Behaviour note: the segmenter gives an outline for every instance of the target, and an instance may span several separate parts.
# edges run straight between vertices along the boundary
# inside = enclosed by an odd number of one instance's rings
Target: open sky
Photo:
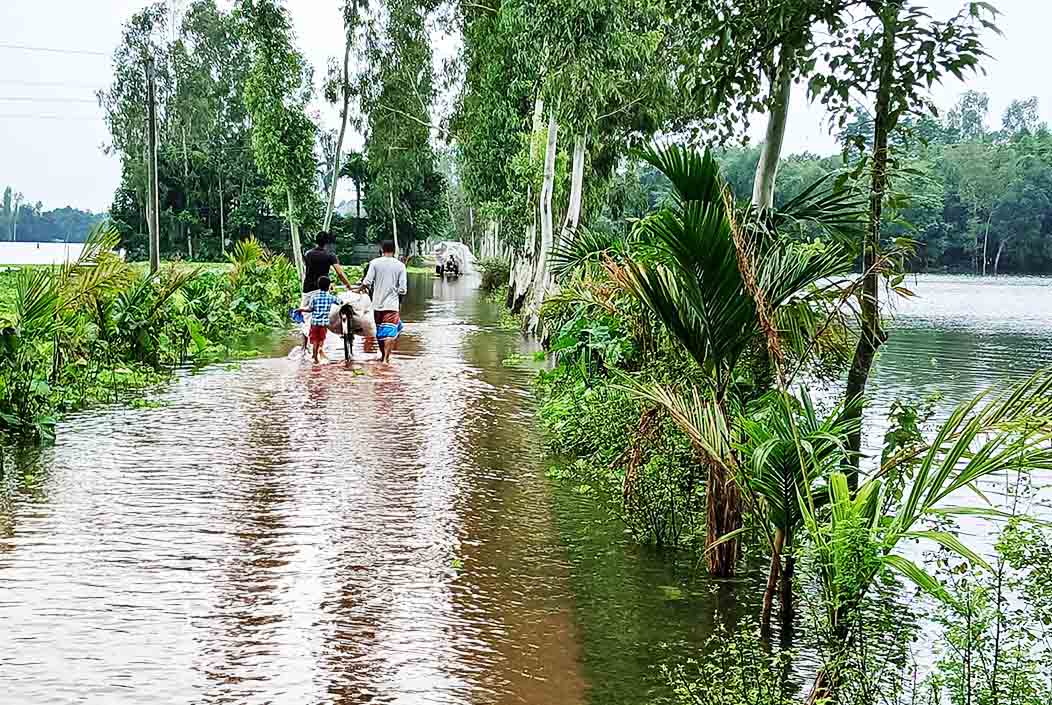
[[[0,13],[0,189],[10,184],[31,202],[42,201],[47,208],[69,205],[97,211],[107,209],[120,176],[116,157],[103,154],[108,135],[93,93],[107,86],[110,76],[110,54],[119,40],[122,24],[130,14],[147,4],[146,0],[1,0]],[[938,105],[947,108],[965,88],[984,91],[990,95],[991,127],[999,126],[1001,113],[1012,99],[1039,96],[1043,118],[1052,122],[1052,83],[1041,69],[1048,29],[1052,24],[1052,3],[1047,0],[993,0],[1003,16],[997,21],[1005,37],[988,36],[987,47],[994,58],[984,64],[988,75],[971,78],[966,86],[952,78],[933,92]],[[295,22],[300,47],[314,66],[316,80],[320,80],[327,58],[341,53],[340,0],[286,0]],[[787,153],[806,151],[831,154],[836,148],[820,108],[808,105],[802,88],[796,88],[786,138]],[[927,5],[936,17],[946,17],[963,7],[963,0],[928,0]],[[336,126],[337,113],[325,107],[319,109],[326,127]],[[762,125],[756,125],[754,139],[760,137]],[[25,47],[59,50],[33,52]]]

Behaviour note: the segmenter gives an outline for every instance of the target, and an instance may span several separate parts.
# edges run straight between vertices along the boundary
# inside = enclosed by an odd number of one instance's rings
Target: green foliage
[[[987,274],[1052,272],[1052,199],[1052,133],[1028,111],[1036,100],[1016,101],[1019,107],[1005,117],[999,130],[986,127],[982,106],[985,95],[965,93],[944,119],[906,115],[891,142],[895,155],[890,174],[887,214],[881,233],[886,248],[897,238],[906,236],[916,241],[916,253],[909,256],[911,270],[983,272],[984,250]],[[775,197],[776,205],[781,206],[822,177],[841,179],[846,189],[863,189],[870,172],[859,168],[856,147],[872,148],[872,116],[863,110],[846,124],[840,134],[846,156],[790,155],[780,161]],[[724,175],[738,198],[747,198],[751,193],[759,147],[727,148],[717,154]],[[810,237],[816,230],[807,227],[803,233]]]
[[[245,104],[252,121],[252,150],[261,173],[269,180],[268,197],[273,209],[286,215],[290,221],[300,224],[316,219],[320,205],[315,187],[316,162],[313,148],[316,128],[304,111],[311,94],[311,72],[302,55],[295,47],[291,19],[276,0],[243,0],[240,9],[241,26],[252,52],[252,67],[244,83]]]
[[[51,210],[44,210],[43,203],[22,203],[17,209],[17,234],[15,230],[15,214],[11,187],[7,187],[4,192],[4,199],[0,206],[0,240],[11,240],[15,234],[20,242],[84,242],[93,227],[106,219],[105,214],[97,214],[68,206]]]
[[[793,657],[785,651],[771,654],[757,627],[744,621],[735,633],[729,633],[720,622],[703,649],[703,655],[675,666],[664,666],[663,670],[673,690],[676,702],[682,705],[792,705],[798,701],[794,689],[785,676]]]
[[[412,0],[396,0],[385,4],[386,14],[374,18],[366,36],[367,76],[363,82],[362,107],[368,114],[368,136],[366,150],[370,186],[366,194],[372,237],[377,240],[394,237],[397,222],[397,238],[402,248],[410,242],[442,237],[450,226],[445,197],[446,185],[430,141],[433,121],[430,113],[435,94],[432,48],[426,25],[430,7]]]
[[[99,96],[111,138],[106,149],[120,157],[122,177],[109,211],[131,259],[145,259],[148,245],[146,233],[145,86],[141,59],[147,48],[156,63],[158,112],[158,175],[160,195],[161,254],[166,258],[189,258],[211,260],[221,259],[228,241],[254,234],[276,250],[291,253],[280,209],[273,210],[266,194],[271,185],[257,166],[251,145],[251,125],[245,103],[245,84],[252,66],[251,47],[237,12],[219,9],[213,0],[193,0],[173,15],[167,3],[155,3],[129,18],[113,58],[113,80]]]
[[[995,562],[993,571],[977,571],[947,555],[937,556],[940,578],[948,587],[952,602],[937,608],[935,620],[942,627],[942,640],[936,646],[941,655],[926,685],[935,703],[949,702],[953,705],[1010,703],[1037,705],[1052,701],[1052,542],[1047,530],[1029,524],[1017,515],[1011,519],[999,534],[995,546]],[[1009,493],[1017,497],[1024,479]]]
[[[166,379],[176,367],[187,361],[204,362],[229,356],[246,333],[282,326],[297,291],[295,270],[285,258],[268,254],[253,240],[238,249],[231,272],[207,271],[168,267],[154,275],[126,264],[109,252],[120,237],[114,228],[102,225],[94,230],[79,261],[58,268],[23,268],[8,285],[0,315],[4,327],[0,333],[0,433],[19,438],[46,440],[52,437],[57,415],[92,403],[116,401]]]
[[[499,257],[485,259],[478,261],[475,265],[482,275],[480,287],[483,292],[491,293],[496,291],[500,288],[506,286],[509,280],[510,268],[506,258]]]
[[[825,689],[835,686],[842,676],[838,671],[844,653],[857,643],[865,619],[860,607],[875,583],[886,574],[898,574],[934,598],[959,609],[945,585],[905,555],[900,545],[912,539],[932,543],[968,564],[991,571],[989,563],[949,531],[921,528],[922,522],[963,515],[1003,517],[1006,513],[987,507],[948,507],[944,503],[958,492],[968,490],[986,498],[978,489],[979,481],[1004,473],[1022,473],[1052,469],[1052,451],[1049,447],[1048,419],[1052,417],[1052,372],[1044,371],[1009,389],[984,393],[960,404],[929,440],[908,443],[906,450],[891,454],[879,473],[851,493],[845,475],[834,472],[824,497],[808,490],[800,493],[800,505],[815,561],[815,572],[823,605],[825,633],[832,650],[819,679]],[[899,501],[889,501],[882,477],[905,465],[913,472]]]

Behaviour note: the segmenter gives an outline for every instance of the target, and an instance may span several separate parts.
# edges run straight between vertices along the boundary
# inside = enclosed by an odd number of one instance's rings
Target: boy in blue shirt
[[[320,276],[318,280],[318,291],[312,296],[307,304],[298,310],[303,313],[311,313],[308,340],[313,346],[313,359],[315,363],[319,363],[321,357],[326,359],[321,350],[327,335],[330,318],[331,307],[340,303],[339,299],[330,293],[331,281],[327,276]]]

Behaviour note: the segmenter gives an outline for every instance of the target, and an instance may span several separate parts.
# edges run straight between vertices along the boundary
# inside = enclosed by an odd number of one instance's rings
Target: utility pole
[[[398,257],[400,253],[399,250],[398,234],[397,217],[395,209],[394,193],[393,188],[389,194],[390,198],[390,204],[392,219],[392,226],[393,240],[395,248],[395,256]]]
[[[156,102],[153,59],[149,55],[146,59],[146,69],[148,113],[148,171],[149,177],[148,204],[150,268],[151,274],[159,271],[160,264],[159,249],[159,195],[157,157]]]

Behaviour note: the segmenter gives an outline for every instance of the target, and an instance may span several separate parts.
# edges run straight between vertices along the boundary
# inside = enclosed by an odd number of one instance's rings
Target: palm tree
[[[825,249],[805,248],[782,241],[769,228],[739,226],[732,200],[713,156],[675,145],[649,149],[643,157],[671,181],[674,199],[656,213],[640,221],[634,237],[653,251],[626,258],[623,264],[608,264],[612,278],[621,288],[640,301],[677,338],[705,373],[706,387],[683,394],[669,388],[629,385],[644,399],[666,409],[699,449],[707,468],[707,559],[710,572],[720,577],[733,574],[738,551],[736,539],[722,540],[741,526],[741,495],[737,483],[738,461],[734,448],[732,407],[741,405],[732,388],[739,365],[752,347],[778,346],[777,311],[806,297],[819,281],[849,273],[853,260],[852,252],[835,244]],[[848,199],[835,200],[831,208],[838,216],[857,207]],[[776,224],[792,218],[792,213],[764,220]]]
[[[807,389],[801,389],[797,398],[780,391],[771,392],[759,401],[756,411],[739,419],[740,441],[735,447],[741,457],[740,480],[752,510],[762,523],[771,551],[771,559],[761,616],[761,626],[765,631],[769,628],[774,596],[780,584],[783,623],[790,624],[792,615],[792,586],[795,569],[794,543],[805,519],[798,500],[801,493],[820,498],[832,474],[847,468],[849,459],[845,439],[858,421],[845,416],[843,408],[839,407],[820,419]]]

